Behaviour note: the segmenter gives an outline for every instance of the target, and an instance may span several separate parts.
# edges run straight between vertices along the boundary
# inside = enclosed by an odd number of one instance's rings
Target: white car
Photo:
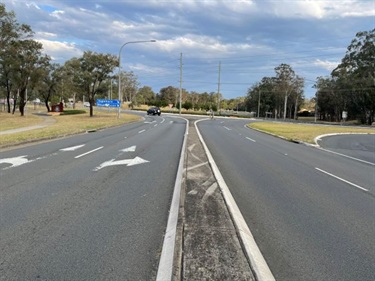
[[[90,103],[88,102],[84,102],[83,105],[85,107],[90,107]]]

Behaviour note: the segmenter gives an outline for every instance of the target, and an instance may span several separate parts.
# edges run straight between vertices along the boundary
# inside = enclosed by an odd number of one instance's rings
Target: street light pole
[[[140,43],[155,42],[157,41],[155,40],[148,40],[144,41],[132,41],[124,43],[121,47],[119,51],[118,61],[119,63],[118,80],[119,80],[118,85],[118,97],[120,101],[120,106],[118,112],[118,118],[120,117],[120,113],[122,104],[121,84],[121,53],[124,46],[128,44]]]

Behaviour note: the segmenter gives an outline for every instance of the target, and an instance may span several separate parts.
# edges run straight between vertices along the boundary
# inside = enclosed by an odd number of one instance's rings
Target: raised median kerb
[[[197,131],[193,122],[189,122],[189,132],[187,139],[184,173],[184,185],[182,189],[181,204],[177,229],[177,244],[175,255],[175,263],[172,280],[256,280],[240,242],[235,225],[228,210],[219,185],[214,175]]]

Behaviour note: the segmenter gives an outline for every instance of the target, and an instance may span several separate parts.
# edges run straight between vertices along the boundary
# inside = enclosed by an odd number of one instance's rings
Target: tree
[[[0,80],[1,86],[6,89],[7,109],[8,113],[11,113],[10,104],[10,100],[11,96],[17,97],[22,81],[25,87],[25,80],[23,81],[19,72],[22,65],[20,60],[25,58],[20,52],[24,54],[26,50],[21,48],[27,44],[20,43],[20,41],[32,38],[33,33],[29,25],[18,23],[15,17],[15,13],[13,11],[7,12],[4,4],[0,3],[0,20],[1,24],[0,29],[0,64],[1,76]],[[24,100],[21,104],[23,110],[24,104]],[[14,107],[13,112],[14,112],[16,104],[14,100]],[[26,74],[24,70],[22,74]]]
[[[295,87],[295,82],[296,76],[294,70],[287,64],[282,64],[275,68],[277,83],[278,89],[284,96],[284,108],[283,117],[284,121],[286,119],[287,109],[287,103],[289,95],[290,95]]]
[[[48,112],[52,111],[51,110],[49,106],[50,99],[52,98],[55,93],[56,95],[56,89],[59,82],[61,78],[60,74],[61,70],[61,66],[58,64],[48,64],[48,66],[43,69],[40,69],[40,73],[39,74],[41,78],[36,88],[37,91],[42,98],[43,101],[46,107]]]
[[[130,72],[122,71],[124,72],[121,72],[121,92],[123,99],[121,100],[129,102],[136,103],[136,101],[134,98],[136,95],[138,91],[139,82],[137,77],[132,71]]]
[[[74,82],[78,88],[85,92],[88,98],[90,105],[90,117],[94,116],[93,115],[93,106],[95,102],[95,96],[96,94],[104,91],[102,84],[105,80],[109,78],[111,73],[113,72],[114,68],[118,66],[118,59],[116,56],[109,54],[103,54],[97,53],[90,51],[86,51],[81,58],[74,58],[66,62],[74,74]]]
[[[160,93],[159,96],[161,100],[162,101],[167,104],[174,104],[175,106],[178,105],[174,102],[176,102],[176,96],[178,95],[179,91],[179,89],[172,86],[170,86],[160,89]]]
[[[13,45],[14,49],[17,53],[17,60],[13,61],[14,71],[12,76],[12,80],[18,85],[19,95],[20,100],[19,103],[19,108],[21,116],[24,116],[24,110],[27,100],[26,94],[30,82],[34,84],[37,83],[40,78],[38,75],[38,70],[45,67],[49,62],[50,58],[46,55],[42,55],[42,44],[34,40],[23,40],[21,41],[16,41]]]
[[[151,104],[154,102],[155,102],[156,95],[155,94],[152,90],[152,88],[148,86],[144,86],[138,90],[137,96],[137,100],[141,101],[145,104]]]
[[[338,67],[330,74],[337,80],[337,84],[340,88],[342,92],[346,92],[346,94],[350,99],[350,111],[354,114],[358,116],[362,123],[366,122],[370,124],[374,122],[375,112],[375,29],[368,31],[358,32],[348,47],[345,55]]]

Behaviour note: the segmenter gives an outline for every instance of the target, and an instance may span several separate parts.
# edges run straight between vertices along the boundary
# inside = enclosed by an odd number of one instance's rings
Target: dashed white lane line
[[[361,190],[368,192],[368,189],[362,187],[346,180],[330,173],[321,169],[320,169],[316,167],[315,168],[315,169],[330,176],[335,178],[346,183],[355,187]]]
[[[86,145],[84,144],[80,145],[79,145],[71,147],[60,149],[60,151],[74,151]]]
[[[146,131],[147,130],[142,130],[137,133],[140,134]]]
[[[248,137],[245,138],[253,142],[257,142],[255,140]]]
[[[231,129],[225,126],[224,127],[225,129],[229,131],[231,131]]]
[[[99,147],[93,150],[87,152],[80,155],[74,157],[77,159],[84,156],[99,150],[103,148],[105,146],[100,146],[102,147]]]

